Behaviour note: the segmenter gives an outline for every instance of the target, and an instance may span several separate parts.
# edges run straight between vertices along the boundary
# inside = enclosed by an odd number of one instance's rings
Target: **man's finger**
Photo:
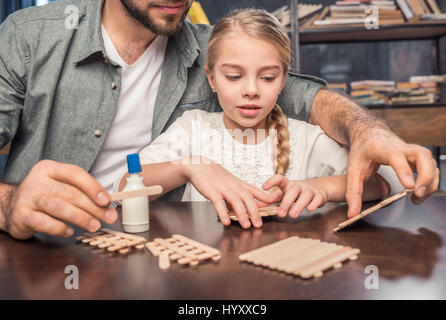
[[[346,199],[348,206],[348,218],[354,217],[360,213],[362,205],[362,197],[364,180],[361,174],[361,170],[356,168],[350,167],[347,171],[347,184]]]
[[[413,172],[409,163],[407,157],[404,153],[400,152],[396,152],[389,156],[389,164],[394,170],[398,177],[398,178],[404,187],[410,189],[414,188],[415,183],[413,175]]]
[[[50,165],[48,165],[48,172],[50,173],[50,177],[60,182],[64,183],[69,184],[77,188],[86,195],[99,206],[108,206],[110,203],[110,197],[107,192],[100,183],[93,178],[90,174],[83,169],[79,167],[74,165],[56,162],[52,161]]]
[[[431,152],[428,149],[416,146],[415,146],[409,151],[409,155],[415,158],[417,173],[418,173],[416,181],[414,188],[414,193],[417,198],[424,198],[428,192],[431,186],[435,179],[436,171],[436,162],[433,160]]]
[[[76,225],[82,228],[91,232],[94,232],[101,228],[101,223],[95,218],[86,212],[60,198],[47,195],[41,195],[37,203],[38,210],[46,213],[54,218]]]
[[[48,234],[52,236],[61,237],[69,237],[74,233],[73,229],[69,227],[64,223],[42,212],[32,211],[25,216],[24,220],[24,224],[29,228],[37,232]]]
[[[118,216],[116,210],[112,208],[106,207],[101,207],[96,205],[89,197],[73,186],[56,181],[50,184],[49,191],[68,202],[91,215],[102,220],[103,221],[111,224],[115,222]]]

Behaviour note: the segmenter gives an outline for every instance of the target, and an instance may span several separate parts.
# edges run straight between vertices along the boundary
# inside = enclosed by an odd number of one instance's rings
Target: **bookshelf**
[[[408,23],[404,25],[388,26],[383,26],[375,30],[368,30],[363,27],[358,27],[350,28],[346,27],[338,28],[319,27],[315,28],[306,28],[299,31],[300,43],[305,44],[309,44],[328,43],[333,42],[337,43],[346,42],[384,41],[405,40],[418,40],[439,38],[446,35],[446,22],[436,23]]]
[[[290,10],[292,23],[290,33],[292,44],[293,64],[292,69],[299,70],[299,45],[314,44],[360,42],[396,41],[411,40],[433,40],[432,51],[432,74],[441,74],[440,47],[440,38],[446,35],[446,22],[430,21],[407,23],[401,25],[381,26],[377,29],[367,30],[364,26],[350,27],[307,27],[299,31],[297,15],[298,0],[290,0]],[[413,104],[365,106],[371,114],[384,120],[396,134],[409,143],[412,143],[434,147],[434,156],[438,164],[440,163],[440,147],[446,145],[446,102],[442,101],[434,104]]]

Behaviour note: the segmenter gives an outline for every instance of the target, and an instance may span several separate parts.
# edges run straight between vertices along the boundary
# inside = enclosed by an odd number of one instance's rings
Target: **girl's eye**
[[[268,82],[270,82],[274,81],[276,77],[274,76],[266,76],[262,77],[262,79]]]
[[[231,81],[235,81],[241,78],[241,76],[239,75],[226,75],[226,78]]]

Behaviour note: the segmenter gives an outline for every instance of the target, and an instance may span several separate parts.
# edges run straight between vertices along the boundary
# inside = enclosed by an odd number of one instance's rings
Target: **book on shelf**
[[[351,90],[350,95],[355,101],[364,105],[368,105],[387,104],[391,105],[398,104],[427,104],[434,103],[440,100],[441,91],[439,84],[445,82],[445,76],[432,75],[434,76],[419,76],[411,77],[408,82],[400,82],[375,80],[355,81],[350,83]]]
[[[409,21],[428,20],[435,21],[442,20],[446,20],[446,16],[441,11],[438,5],[437,0],[396,0],[399,6],[405,17]]]
[[[196,1],[193,1],[188,13],[188,17],[191,22],[195,24],[205,24],[210,25],[210,22],[202,7],[200,3]]]
[[[302,24],[304,19],[307,19],[313,16],[322,9],[323,9],[323,5],[319,4],[318,5],[314,4],[307,4],[299,3],[297,12],[298,16],[299,24]],[[272,13],[285,27],[289,27],[291,23],[291,14],[288,5],[285,5],[274,11]]]
[[[313,25],[321,27],[326,26],[335,26],[337,25],[355,27],[366,27],[376,22],[376,25],[397,25],[405,23],[404,15],[397,6],[395,0],[387,0],[379,1],[375,0],[355,1],[336,1],[334,5],[328,6],[328,11],[326,15],[313,22]]]
[[[347,87],[347,83],[328,83],[328,87],[329,89],[343,94],[347,94],[348,89]]]

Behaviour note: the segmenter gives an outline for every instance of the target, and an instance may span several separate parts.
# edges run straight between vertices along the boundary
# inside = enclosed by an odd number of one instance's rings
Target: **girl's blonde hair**
[[[271,43],[277,50],[283,65],[284,73],[288,73],[291,57],[290,40],[285,29],[277,19],[269,13],[263,10],[257,9],[245,9],[243,10],[237,10],[232,12],[220,20],[214,27],[208,43],[208,49],[206,63],[207,68],[211,73],[214,68],[218,53],[218,46],[224,36],[232,32],[243,32],[252,37]],[[267,117],[267,130],[276,130],[277,134],[277,156],[275,160],[276,174],[284,175],[289,166],[289,153],[290,151],[289,142],[288,121],[286,116],[282,111],[279,105],[276,104],[274,108]]]

